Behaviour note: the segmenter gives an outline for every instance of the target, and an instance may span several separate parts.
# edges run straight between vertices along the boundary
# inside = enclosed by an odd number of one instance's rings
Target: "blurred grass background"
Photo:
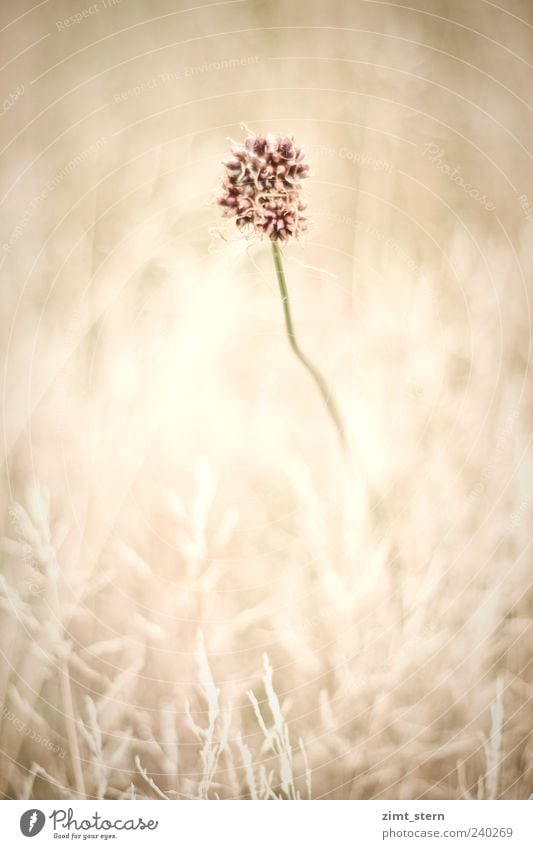
[[[447,798],[490,797],[527,798],[533,791],[531,724],[531,521],[532,517],[530,240],[533,215],[531,78],[533,11],[527,2],[341,2],[243,0],[204,5],[101,0],[93,6],[48,0],[38,4],[4,1],[0,13],[2,45],[1,186],[2,533],[2,792],[9,797],[117,796],[154,792],[135,765],[136,754],[165,794],[253,796],[238,733],[275,795],[290,795],[281,780],[245,693],[251,687],[262,704],[261,656],[267,652],[293,745],[294,786],[305,794],[306,768],[297,740],[304,740],[315,797]],[[298,339],[333,385],[364,475],[351,479],[315,389],[288,348],[268,243],[245,242],[221,219],[213,199],[230,139],[241,140],[243,123],[255,131],[291,134],[306,147],[313,170],[307,189],[312,228],[305,241],[284,250]],[[207,786],[202,746],[184,710],[188,698],[203,728],[207,706],[198,693],[199,628],[222,700],[233,705],[233,723]]]

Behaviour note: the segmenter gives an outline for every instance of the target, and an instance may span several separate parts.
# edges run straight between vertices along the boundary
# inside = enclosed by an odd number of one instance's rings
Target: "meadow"
[[[531,534],[533,515],[531,349],[532,108],[533,10],[528,2],[399,2],[242,0],[212,4],[104,0],[77,9],[62,0],[3,0],[0,11],[3,54],[0,136],[1,407],[0,560],[0,792],[4,798],[525,799],[533,795]],[[268,240],[244,239],[214,201],[231,140],[242,141],[246,128],[296,137],[312,165],[306,188],[310,228],[305,238],[283,246],[285,268],[299,343],[327,377],[344,419],[353,465],[347,464],[316,388],[289,348]]]

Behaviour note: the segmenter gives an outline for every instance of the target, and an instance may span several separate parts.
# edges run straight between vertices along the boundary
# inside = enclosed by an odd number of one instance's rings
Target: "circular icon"
[[[31,809],[22,814],[20,821],[20,829],[23,835],[28,837],[32,837],[40,833],[45,824],[46,818],[43,812],[37,809]]]

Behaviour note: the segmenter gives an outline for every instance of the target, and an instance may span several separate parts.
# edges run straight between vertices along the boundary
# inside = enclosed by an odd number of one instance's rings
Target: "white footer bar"
[[[423,801],[311,801],[283,802],[237,801],[45,801],[3,801],[0,808],[1,844],[7,848],[23,846],[37,848],[70,844],[121,847],[175,846],[190,849],[298,849],[371,849],[375,847],[452,848],[492,846],[496,849],[533,849],[533,807],[531,801]]]

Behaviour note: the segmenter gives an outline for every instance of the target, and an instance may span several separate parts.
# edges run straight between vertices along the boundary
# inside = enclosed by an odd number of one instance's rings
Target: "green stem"
[[[291,314],[287,287],[280,248],[276,242],[272,242],[273,255],[282,301],[287,332],[292,350],[310,374],[318,387],[325,404],[337,431],[343,451],[348,461],[349,468],[353,474],[357,471],[366,489],[369,505],[378,512],[378,522],[386,520],[388,527],[393,527],[385,501],[377,497],[360,457],[357,452],[353,453],[349,450],[342,420],[334,400],[323,377],[313,364],[308,360],[299,347],[295,335]],[[399,549],[393,537],[392,548],[391,569],[394,565],[393,578],[401,616],[403,620],[403,606],[402,585],[399,577],[403,565]]]
[[[280,290],[288,339],[294,353],[312,377],[316,384],[337,431],[343,451],[347,453],[347,442],[343,423],[334,399],[322,375],[301,350],[296,339],[291,314],[287,287],[280,248],[276,242],[272,242],[272,249],[275,267]]]

